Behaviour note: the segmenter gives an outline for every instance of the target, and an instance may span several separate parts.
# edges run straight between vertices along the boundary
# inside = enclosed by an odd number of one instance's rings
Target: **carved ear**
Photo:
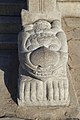
[[[21,52],[26,51],[27,51],[26,47],[26,43],[28,39],[30,36],[31,35],[27,32],[22,32],[24,31],[20,32],[19,36],[18,37],[18,47],[19,51],[23,51]]]
[[[61,21],[57,19],[56,19],[52,22],[52,26],[53,30],[55,27],[60,28],[61,28]]]
[[[61,47],[60,51],[63,52],[67,53],[68,52],[67,39],[66,35],[65,35],[64,31],[60,31],[62,32],[58,32],[57,35],[56,35],[61,42],[62,47]]]

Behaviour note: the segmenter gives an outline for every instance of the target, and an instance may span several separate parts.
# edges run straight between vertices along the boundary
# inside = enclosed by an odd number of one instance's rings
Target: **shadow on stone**
[[[18,65],[19,67],[18,57],[17,50],[5,50],[7,51],[3,50],[1,51],[0,52],[0,68],[4,73],[4,77],[3,75],[4,82],[10,94],[12,99],[16,102],[17,102],[17,87],[18,73]]]
[[[18,38],[18,33],[16,33],[16,37],[17,36],[15,39],[14,36],[15,36],[14,32],[13,34],[9,34],[12,32],[8,33],[8,34],[6,33],[9,38],[11,39],[9,39],[5,37],[5,44],[3,40],[1,44],[0,42],[0,47],[1,45],[0,50],[0,70],[2,71],[1,74],[0,78],[1,80],[0,79],[1,88],[2,93],[0,95],[5,96],[3,93],[5,90],[3,91],[5,85],[8,90],[10,94],[12,99],[13,99],[13,101],[17,103],[17,96],[18,90],[17,88],[18,74],[19,63],[18,58],[18,53],[17,46],[18,48],[17,42]],[[21,9],[20,7],[19,10],[23,10],[22,9],[27,7],[27,5],[26,0],[23,0],[23,4]],[[19,29],[20,28],[18,31],[22,31],[21,30],[22,23],[20,18],[19,25],[20,25]],[[21,13],[21,11],[19,11],[19,16]],[[13,36],[13,38],[9,36],[11,35]],[[15,18],[16,16],[14,15],[13,17]],[[4,81],[4,83],[1,83],[2,82]],[[9,42],[6,41],[8,40]],[[18,5],[17,7],[19,7]],[[3,86],[1,85],[3,84]],[[10,29],[9,30],[10,32]],[[4,33],[3,34],[4,36]]]

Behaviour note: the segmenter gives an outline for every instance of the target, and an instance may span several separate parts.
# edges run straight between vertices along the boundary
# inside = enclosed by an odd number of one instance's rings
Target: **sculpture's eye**
[[[37,43],[38,44],[34,44],[36,43],[32,44],[29,46],[27,48],[28,51],[33,51],[40,47],[41,46]]]
[[[52,51],[59,51],[61,47],[61,42],[56,36],[52,36],[51,39],[52,37],[51,42],[49,45],[49,49]]]
[[[33,49],[32,45],[28,47],[27,48],[28,51],[32,51]]]
[[[28,52],[30,52],[38,48],[39,46],[39,44],[38,44],[36,35],[32,35],[26,40],[26,44],[25,42],[24,44]]]
[[[52,51],[59,51],[60,48],[57,44],[53,44],[49,46],[49,49]]]
[[[31,44],[30,37],[29,37],[26,42],[25,45],[26,48],[28,49],[28,48]]]

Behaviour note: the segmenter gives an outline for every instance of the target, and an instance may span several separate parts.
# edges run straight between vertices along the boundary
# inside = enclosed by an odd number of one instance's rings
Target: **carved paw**
[[[55,81],[56,80],[50,81],[49,80],[45,82],[39,81],[38,81],[35,79],[34,79],[30,81],[25,80],[20,82],[19,89],[19,98],[22,103],[26,103],[26,104],[31,106],[32,105],[44,106],[47,105],[55,106],[60,105],[68,105],[69,101],[69,92],[68,81],[67,79]]]

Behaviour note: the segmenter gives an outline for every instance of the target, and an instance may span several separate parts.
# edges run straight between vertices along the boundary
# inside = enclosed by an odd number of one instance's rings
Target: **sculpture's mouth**
[[[41,72],[43,71],[39,72],[36,71],[36,72],[31,75],[33,75],[38,78],[51,77],[52,75],[52,71],[50,72],[51,71],[47,72]]]
[[[38,48],[39,49],[32,51],[34,52],[28,53],[24,53],[23,60],[26,60],[22,63],[25,65],[22,65],[27,67],[27,71],[34,76],[39,78],[44,77],[51,77],[53,73],[53,72],[56,68],[57,64],[58,65],[60,58],[60,56],[58,52],[55,52],[51,51],[44,47],[42,47]]]
[[[35,70],[33,72],[34,76],[41,78],[42,77],[51,77],[53,72],[53,70],[50,65],[49,68],[45,69],[47,68],[40,68],[40,66]]]

